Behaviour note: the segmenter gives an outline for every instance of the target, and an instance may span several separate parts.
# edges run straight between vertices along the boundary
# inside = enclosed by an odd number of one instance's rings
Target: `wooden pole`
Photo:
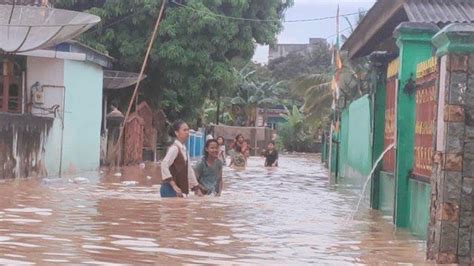
[[[9,95],[10,81],[10,74],[11,76],[10,70],[11,72],[10,65],[11,65],[9,60],[7,59],[6,58],[3,62],[3,86],[2,105],[2,112],[8,112]]]
[[[148,46],[142,66],[136,83],[132,97],[129,103],[127,111],[124,118],[122,127],[120,128],[120,132],[118,140],[120,144],[124,133],[125,124],[130,114],[132,106],[134,102],[137,95],[140,84],[146,67],[148,62],[149,56],[157,34],[166,3],[166,0],[162,0],[162,3],[158,18],[157,18],[155,26],[151,37]],[[116,153],[121,150],[117,148],[122,145],[118,145],[115,151]],[[119,165],[121,163],[119,160]]]

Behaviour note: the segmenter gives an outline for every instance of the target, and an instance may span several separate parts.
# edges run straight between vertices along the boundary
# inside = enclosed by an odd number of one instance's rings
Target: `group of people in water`
[[[220,136],[215,139],[212,136],[207,138],[204,149],[204,155],[200,161],[193,167],[192,167],[185,144],[189,136],[189,127],[185,122],[180,120],[173,123],[170,134],[175,140],[168,150],[161,163],[162,183],[160,191],[161,197],[183,197],[193,192],[198,196],[213,195],[220,196],[223,190],[223,168],[226,164],[227,160],[227,151],[224,138]],[[245,168],[250,154],[250,147],[246,141],[242,134],[238,134],[232,144],[231,143],[229,154],[231,158],[229,166],[236,168]],[[275,143],[273,141],[268,144],[267,149],[264,154],[266,167],[278,167],[278,153],[275,147]]]

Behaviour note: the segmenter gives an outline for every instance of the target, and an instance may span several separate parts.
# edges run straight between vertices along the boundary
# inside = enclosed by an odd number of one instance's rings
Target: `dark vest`
[[[178,154],[172,165],[170,167],[170,172],[173,180],[185,195],[189,193],[188,172],[188,162],[184,157],[182,154],[181,150],[178,146],[174,145],[178,148]]]

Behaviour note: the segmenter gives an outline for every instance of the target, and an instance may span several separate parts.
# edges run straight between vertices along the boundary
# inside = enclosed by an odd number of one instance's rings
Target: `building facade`
[[[8,109],[0,116],[1,121],[5,126],[0,129],[1,134],[2,152],[6,156],[1,156],[0,164],[4,165],[0,178],[10,178],[36,176],[59,176],[97,170],[100,165],[99,155],[100,149],[100,135],[102,119],[102,100],[103,68],[111,66],[112,58],[108,57],[78,43],[64,43],[52,49],[27,52],[16,56],[13,60],[24,61],[22,85],[17,87],[23,88],[22,93],[14,93],[21,96],[18,101],[20,108]]]
[[[310,38],[309,43],[307,44],[277,44],[270,47],[269,52],[268,58],[269,62],[276,59],[288,56],[290,54],[298,54],[305,55],[310,54],[314,46],[321,45],[327,45],[326,39],[322,38]]]
[[[406,229],[419,238],[427,241],[427,258],[440,263],[474,264],[474,222],[473,218],[474,192],[474,151],[472,143],[472,112],[474,104],[472,80],[474,48],[474,2],[462,0],[378,0],[342,47],[352,59],[369,56],[373,70],[373,92],[350,104],[348,108],[341,111],[341,129],[337,137],[338,143],[332,144],[335,155],[332,159],[337,183],[371,177],[369,192],[371,207],[391,216],[395,227]],[[362,145],[355,145],[354,138],[369,136]],[[368,121],[365,131],[361,132],[361,121]],[[370,156],[355,156],[362,154]]]

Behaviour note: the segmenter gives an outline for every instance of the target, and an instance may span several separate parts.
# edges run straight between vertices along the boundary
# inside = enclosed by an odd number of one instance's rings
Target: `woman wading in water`
[[[217,140],[211,139],[206,142],[205,147],[205,154],[200,162],[195,166],[195,170],[199,184],[199,188],[202,194],[206,195],[210,195],[215,194],[216,196],[220,196],[222,192],[223,188],[223,182],[222,175],[223,165],[222,161],[218,159],[219,153],[219,144]]]
[[[169,148],[166,155],[161,164],[161,171],[163,180],[160,191],[161,197],[184,197],[184,195],[188,195],[190,191],[195,191],[196,195],[202,196],[201,190],[198,189],[199,187],[194,171],[190,164],[185,144],[189,136],[189,126],[183,121],[176,121],[173,125],[170,133],[176,140]]]

